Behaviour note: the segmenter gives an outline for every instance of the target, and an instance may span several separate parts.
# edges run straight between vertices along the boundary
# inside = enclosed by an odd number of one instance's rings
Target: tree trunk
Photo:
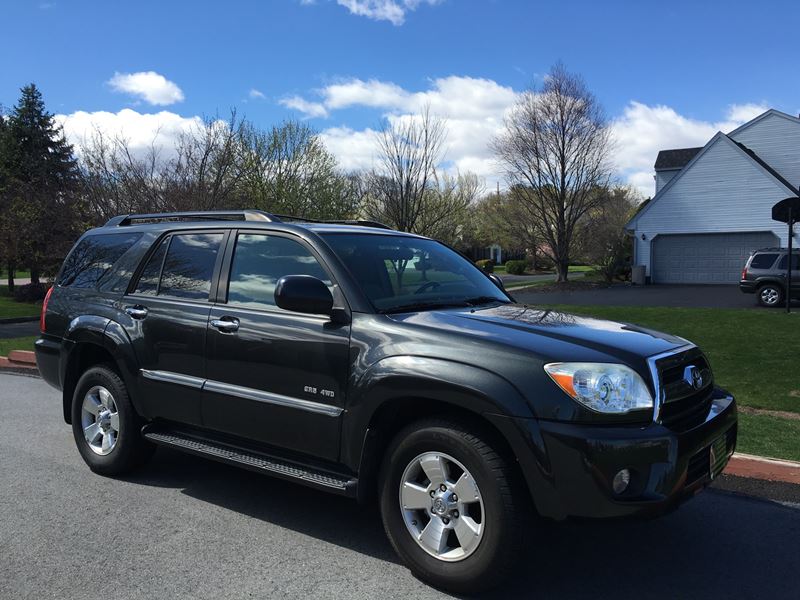
[[[31,283],[38,284],[40,283],[40,276],[38,267],[31,267],[30,274]]]
[[[557,282],[564,283],[568,281],[568,273],[569,261],[564,259],[560,259],[556,261],[557,277]]]
[[[15,272],[15,265],[13,261],[9,261],[7,265],[8,273],[7,281],[8,285],[8,291],[10,295],[13,294],[15,286],[14,278]]]

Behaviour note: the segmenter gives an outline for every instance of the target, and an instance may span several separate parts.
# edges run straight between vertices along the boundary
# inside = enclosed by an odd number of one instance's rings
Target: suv
[[[753,252],[747,261],[743,270],[739,286],[743,293],[757,293],[758,301],[762,306],[773,307],[781,305],[785,299],[787,280],[787,272],[788,250],[781,248],[765,248]],[[791,299],[800,299],[800,251],[794,251],[792,255],[792,288]]]
[[[637,327],[516,304],[500,283],[443,243],[368,222],[306,222],[255,211],[232,213],[185,213],[121,216],[83,235],[69,254],[44,304],[36,355],[43,379],[63,391],[63,416],[89,469],[114,476],[144,464],[158,444],[367,502],[377,500],[389,540],[405,563],[422,580],[454,592],[476,592],[504,581],[522,553],[530,516],[603,518],[663,514],[701,489],[723,470],[736,445],[737,413],[733,396],[715,386],[705,354],[685,339]]]

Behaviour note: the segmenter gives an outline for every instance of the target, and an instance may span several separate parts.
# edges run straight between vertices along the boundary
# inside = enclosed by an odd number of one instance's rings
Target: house
[[[753,250],[765,247],[786,246],[788,242],[787,226],[771,219],[771,207],[781,199],[797,195],[800,182],[800,119],[776,110],[769,110],[726,135],[720,131],[703,147],[659,151],[655,166],[656,194],[629,222],[625,228],[634,236],[634,265],[644,265],[649,281],[657,283],[689,283],[732,284],[738,282],[745,260]]]

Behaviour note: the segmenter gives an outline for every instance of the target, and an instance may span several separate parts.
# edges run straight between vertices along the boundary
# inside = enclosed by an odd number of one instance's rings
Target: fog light
[[[612,481],[612,488],[615,494],[622,494],[627,489],[630,482],[630,471],[627,469],[622,469],[615,475]]]

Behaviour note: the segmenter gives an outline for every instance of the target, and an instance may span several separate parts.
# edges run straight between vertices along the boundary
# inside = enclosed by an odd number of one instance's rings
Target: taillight
[[[745,266],[742,271],[741,278],[742,280],[746,280],[747,276],[747,267]]]
[[[46,313],[49,301],[54,288],[50,287],[47,292],[43,301],[40,319],[40,330],[43,334],[46,330],[45,321]]]

